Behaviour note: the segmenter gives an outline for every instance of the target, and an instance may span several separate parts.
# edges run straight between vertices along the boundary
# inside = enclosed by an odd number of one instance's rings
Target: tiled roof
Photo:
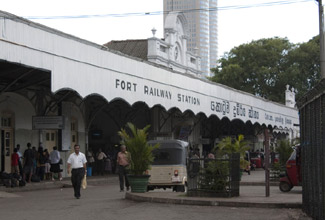
[[[119,51],[130,56],[139,58],[145,60],[147,60],[148,48],[148,42],[145,38],[144,40],[134,40],[116,41],[112,41],[105,44],[103,45],[113,50]]]

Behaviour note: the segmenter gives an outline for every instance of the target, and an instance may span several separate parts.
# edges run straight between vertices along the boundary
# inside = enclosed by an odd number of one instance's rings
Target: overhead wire
[[[151,16],[158,15],[167,14],[172,11],[155,11],[153,12],[137,12],[131,13],[109,14],[105,14],[83,15],[74,15],[52,16],[23,16],[24,18],[32,20],[45,19],[75,19],[92,18],[115,17],[121,17],[144,16]],[[232,10],[245,9],[257,7],[266,7],[284,5],[301,3],[314,1],[316,0],[285,0],[283,1],[277,1],[261,3],[254,4],[248,5],[237,5],[218,7],[200,8],[194,9],[180,10],[181,12],[186,13],[198,12],[203,11],[207,12],[212,11],[221,11]]]

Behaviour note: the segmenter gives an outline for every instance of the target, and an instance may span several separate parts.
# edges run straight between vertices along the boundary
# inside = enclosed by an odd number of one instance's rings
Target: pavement
[[[251,171],[251,176],[244,172],[240,185],[240,197],[222,198],[192,197],[186,196],[186,193],[178,193],[170,191],[165,191],[161,190],[144,193],[135,193],[127,192],[125,198],[136,201],[178,204],[192,205],[215,206],[240,207],[272,208],[293,208],[302,209],[302,186],[295,187],[289,192],[285,193],[281,192],[278,187],[279,182],[270,182],[270,196],[266,198],[265,177],[265,171],[262,169],[259,170]]]
[[[264,170],[251,171],[251,176],[244,172],[240,185],[240,197],[223,198],[191,197],[187,196],[186,193],[173,192],[170,190],[156,190],[143,193],[139,193],[125,192],[125,198],[130,200],[144,202],[151,202],[173,204],[200,205],[205,206],[217,206],[240,207],[272,208],[296,208],[301,209],[302,205],[302,187],[294,187],[289,193],[284,193],[279,190],[278,182],[271,182],[270,191],[270,196],[266,198],[265,179],[265,175]],[[42,190],[72,187],[71,185],[70,178],[65,178],[61,181],[44,181],[37,183],[28,183],[23,187],[7,188],[3,186],[0,186],[0,198],[4,198],[15,197],[15,192]],[[102,185],[112,183],[118,184],[118,175],[106,175],[104,176],[95,176],[87,178],[87,183],[89,186],[98,185]]]

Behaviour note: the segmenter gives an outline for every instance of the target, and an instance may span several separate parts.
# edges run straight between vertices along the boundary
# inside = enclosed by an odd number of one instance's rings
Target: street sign
[[[47,129],[64,129],[64,117],[62,116],[33,116],[32,119],[32,129],[36,130]]]

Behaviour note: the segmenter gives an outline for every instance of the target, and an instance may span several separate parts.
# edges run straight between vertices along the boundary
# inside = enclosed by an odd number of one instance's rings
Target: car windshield
[[[170,165],[185,164],[185,159],[183,155],[184,151],[181,149],[174,148],[176,149],[168,148],[165,148],[161,149],[155,149],[153,153],[155,158],[153,164],[154,165]]]

